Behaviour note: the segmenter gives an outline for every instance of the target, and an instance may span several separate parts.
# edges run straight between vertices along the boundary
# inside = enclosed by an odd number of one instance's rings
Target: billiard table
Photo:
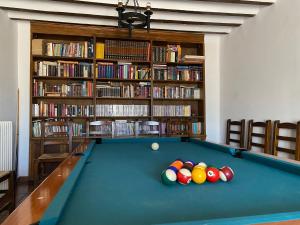
[[[83,154],[78,154],[71,156],[79,159],[56,195],[51,201],[39,222],[42,225],[136,225],[184,225],[229,225],[258,224],[294,220],[298,221],[288,223],[300,225],[300,164],[282,160],[262,154],[258,154],[231,147],[188,138],[137,138],[135,139],[100,139],[97,144],[94,140],[89,144]],[[164,185],[161,181],[161,172],[167,168],[177,158],[184,160],[201,161],[216,167],[229,166],[234,170],[235,176],[231,182],[206,183],[199,185],[192,183],[185,185],[176,184],[171,186]],[[153,142],[159,143],[160,147],[158,151],[150,150]]]

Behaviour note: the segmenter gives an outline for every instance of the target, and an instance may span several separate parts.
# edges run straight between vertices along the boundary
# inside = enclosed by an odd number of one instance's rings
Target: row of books
[[[100,126],[93,126],[93,130],[90,130],[90,136],[110,136],[114,137],[125,136],[134,136],[154,134],[158,134],[161,136],[176,134],[179,135],[189,135],[189,123],[180,123],[164,122],[160,122],[158,126],[152,126],[146,125],[141,121],[116,120],[109,123],[104,123]],[[85,124],[78,122],[72,122],[72,133],[73,137],[81,137],[86,136],[85,129]],[[41,120],[34,120],[32,127],[32,137],[41,137],[42,135],[41,128],[42,130]],[[202,122],[193,122],[192,125],[192,135],[198,135],[202,134]],[[59,126],[57,131],[63,131],[61,126]],[[47,136],[47,133],[51,133],[53,131],[45,131],[45,135]],[[68,130],[65,127],[64,131]]]
[[[83,129],[84,129],[84,123],[72,122],[72,135],[75,137],[79,137],[84,135]],[[41,137],[42,135],[41,128],[42,130],[42,121],[40,120],[36,120],[31,123],[33,123],[32,128],[32,136],[35,137]],[[65,128],[61,126],[52,126],[50,131],[48,126],[45,130],[45,137],[52,133],[54,131],[59,132],[63,132],[67,131],[68,128],[67,127]]]
[[[74,105],[64,104],[46,103],[42,101],[38,104],[33,104],[32,107],[32,116],[35,117],[90,117],[94,116],[94,105]]]
[[[198,88],[194,86],[157,86],[153,88],[153,97],[156,98],[162,98],[181,99],[200,99],[201,95],[200,94],[200,88]]]
[[[129,116],[136,117],[144,117],[149,116],[149,105],[118,105],[104,104],[102,105],[96,105],[95,112],[97,117],[131,117]]]
[[[163,117],[190,117],[191,115],[191,106],[189,105],[154,105],[153,108],[153,114],[154,116]]]
[[[116,65],[113,63],[106,63],[100,62],[97,64],[96,73],[98,78],[107,78],[128,79],[150,79],[150,70],[149,66],[137,65],[133,65],[130,63],[125,63],[119,62],[117,66],[118,67],[117,74],[116,71]]]
[[[192,134],[197,135],[202,134],[202,131],[203,127],[202,122],[196,122],[192,123]]]
[[[60,96],[64,97],[68,96],[69,97],[73,96],[88,97],[93,97],[93,82],[89,81],[85,81],[67,84],[58,84],[48,83],[43,81],[39,81],[35,79],[33,81],[33,96]]]
[[[152,58],[153,62],[157,63],[176,62],[180,62],[181,60],[182,50],[180,45],[167,45],[167,47],[163,46],[154,46],[152,49]]]
[[[110,97],[131,98],[136,98],[134,97],[141,98],[150,98],[150,83],[146,82],[142,82],[135,84],[124,84],[117,82],[110,82],[112,83],[106,82],[108,83],[99,83],[96,85],[97,97]]]
[[[203,72],[202,74],[203,69],[202,66],[174,66],[158,65],[154,65],[153,68],[154,79],[157,80],[172,80],[193,81],[202,81],[203,79]]]
[[[90,117],[94,116],[94,105],[71,105],[65,104],[45,103],[41,101],[39,104],[32,104],[32,116],[35,117]],[[149,116],[149,105],[124,105],[103,104],[99,105],[96,105],[95,111],[96,117],[130,117]],[[187,117],[191,116],[191,105],[153,105],[153,115],[159,117]]]
[[[82,78],[92,78],[94,73],[94,67],[92,63],[81,62],[61,61],[35,61],[34,64],[34,68],[35,76],[44,77],[44,76],[49,77],[47,76],[56,77],[64,77],[77,78],[75,77]]]
[[[150,53],[150,44],[149,42],[139,41],[134,41],[114,40],[105,40],[103,49],[100,44],[98,49],[100,52],[104,50],[104,54],[103,52],[98,53],[96,54],[100,57],[103,55],[105,59],[116,59],[144,61],[150,61],[150,57],[149,59]]]
[[[55,56],[62,57],[74,57],[89,58],[93,57],[94,53],[93,41],[77,41],[71,42],[73,41],[52,40],[38,39],[33,39],[32,42],[32,54],[35,55]]]

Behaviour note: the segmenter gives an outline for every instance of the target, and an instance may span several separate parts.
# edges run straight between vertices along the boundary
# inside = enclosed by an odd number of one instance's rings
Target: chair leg
[[[34,185],[35,187],[38,183],[39,177],[39,162],[37,159],[34,163]]]

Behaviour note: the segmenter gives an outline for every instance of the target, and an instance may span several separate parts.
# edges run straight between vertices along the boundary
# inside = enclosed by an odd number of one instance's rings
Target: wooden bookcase
[[[116,120],[141,121],[152,120],[160,122],[164,131],[160,136],[187,136],[205,139],[206,135],[205,118],[205,60],[194,62],[185,62],[181,60],[185,55],[193,55],[204,56],[204,34],[154,30],[148,33],[144,30],[134,30],[131,38],[128,37],[128,30],[109,27],[89,26],[65,24],[42,22],[31,22],[31,29],[32,49],[34,46],[35,52],[31,52],[31,68],[30,75],[31,85],[30,89],[31,95],[30,129],[31,135],[30,173],[32,177],[32,167],[34,159],[38,157],[38,152],[42,139],[36,135],[39,120],[58,119],[70,120],[78,124],[77,131],[78,135],[73,138],[74,143],[82,143],[86,137],[79,133],[85,133],[85,121],[106,120]],[[90,55],[85,53],[85,57],[49,56],[43,53],[47,52],[47,44],[43,44],[42,54],[36,54],[36,43],[32,44],[37,40],[44,40],[44,42],[61,43],[81,43]],[[145,105],[148,109],[148,114],[143,116],[137,115],[112,116],[98,115],[97,110],[98,105]],[[51,104],[80,105],[90,107],[89,112],[93,111],[92,113],[69,116],[65,115],[44,115],[38,110],[41,104]],[[89,64],[92,68],[91,74],[79,77],[70,77],[38,76],[44,73],[58,73],[52,68],[45,66],[44,64],[58,63],[65,73],[69,64],[77,64],[77,69],[81,66]],[[121,69],[126,74],[126,67],[135,68],[145,75],[145,71],[149,71],[148,76],[123,79],[119,77]],[[128,90],[134,90],[130,96],[121,97],[111,96],[102,96],[106,92],[105,85],[120,87],[121,92],[128,94]],[[117,54],[97,58],[98,43],[105,43],[103,52],[108,52],[107,48],[109,41],[120,44],[121,48],[116,48],[116,44],[109,47]],[[177,116],[178,109],[165,110],[169,115],[158,113],[165,106],[186,106],[191,112],[185,116]],[[109,64],[113,69],[111,78],[103,76],[107,71],[103,71],[101,65]],[[188,79],[182,80],[183,75],[192,73],[197,75],[197,79]],[[200,133],[195,133],[192,123],[201,123]],[[140,52],[136,45],[144,45],[145,49]],[[145,53],[149,54],[141,60],[137,58]],[[54,105],[49,106],[49,110],[55,113]],[[169,97],[164,96],[165,89],[168,89]],[[42,86],[55,92],[47,92]],[[98,75],[100,66],[103,75]],[[190,93],[197,93],[197,99]],[[177,97],[173,96],[177,90]],[[77,93],[85,93],[83,96]],[[83,107],[81,111],[87,109]]]

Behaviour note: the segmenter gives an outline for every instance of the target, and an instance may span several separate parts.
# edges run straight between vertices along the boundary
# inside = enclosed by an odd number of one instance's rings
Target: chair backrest
[[[283,152],[295,155],[295,160],[300,160],[300,122],[294,123],[282,123],[278,120],[274,122],[273,144],[273,154],[278,156],[278,152]],[[287,147],[279,147],[279,141],[283,141],[293,143],[295,144],[295,149],[294,149]],[[295,133],[295,137],[293,137],[281,134],[280,133],[281,130],[289,130]]]
[[[71,152],[72,150],[72,135],[73,137],[72,130],[72,122],[62,121],[47,121],[42,123],[42,143],[41,154],[45,154],[45,146],[52,145],[63,145],[68,146],[68,150],[66,151]]]
[[[111,137],[112,135],[112,122],[110,121],[87,121],[86,128],[86,136],[89,137]]]
[[[135,121],[119,120],[117,120],[112,122],[112,137],[132,137],[136,135],[136,125]]]
[[[189,136],[191,133],[191,125],[190,121],[186,120],[179,121],[177,120],[171,120],[171,119],[167,121],[167,125],[166,129],[167,133],[167,136],[178,135],[182,135]]]
[[[136,122],[136,136],[143,135],[156,135],[160,136],[160,123],[157,121],[140,121]]]
[[[269,154],[271,153],[270,149],[271,149],[270,145],[271,135],[271,120],[268,120],[264,122],[255,122],[252,120],[251,119],[248,123],[248,132],[247,149],[251,150],[253,146],[261,148],[264,150],[264,153],[268,153]],[[258,143],[253,140],[253,138],[259,138],[263,140],[262,143]],[[262,132],[258,133],[254,131],[254,128],[257,128],[262,130]]]
[[[245,119],[244,119],[240,121],[231,121],[229,118],[227,121],[226,139],[226,144],[228,145],[233,142],[234,143],[238,143],[239,145],[239,147],[244,148],[245,146],[244,140],[245,136]],[[231,134],[234,134],[238,136],[238,139],[235,139],[231,138]],[[232,130],[232,126],[237,126],[239,130]]]

